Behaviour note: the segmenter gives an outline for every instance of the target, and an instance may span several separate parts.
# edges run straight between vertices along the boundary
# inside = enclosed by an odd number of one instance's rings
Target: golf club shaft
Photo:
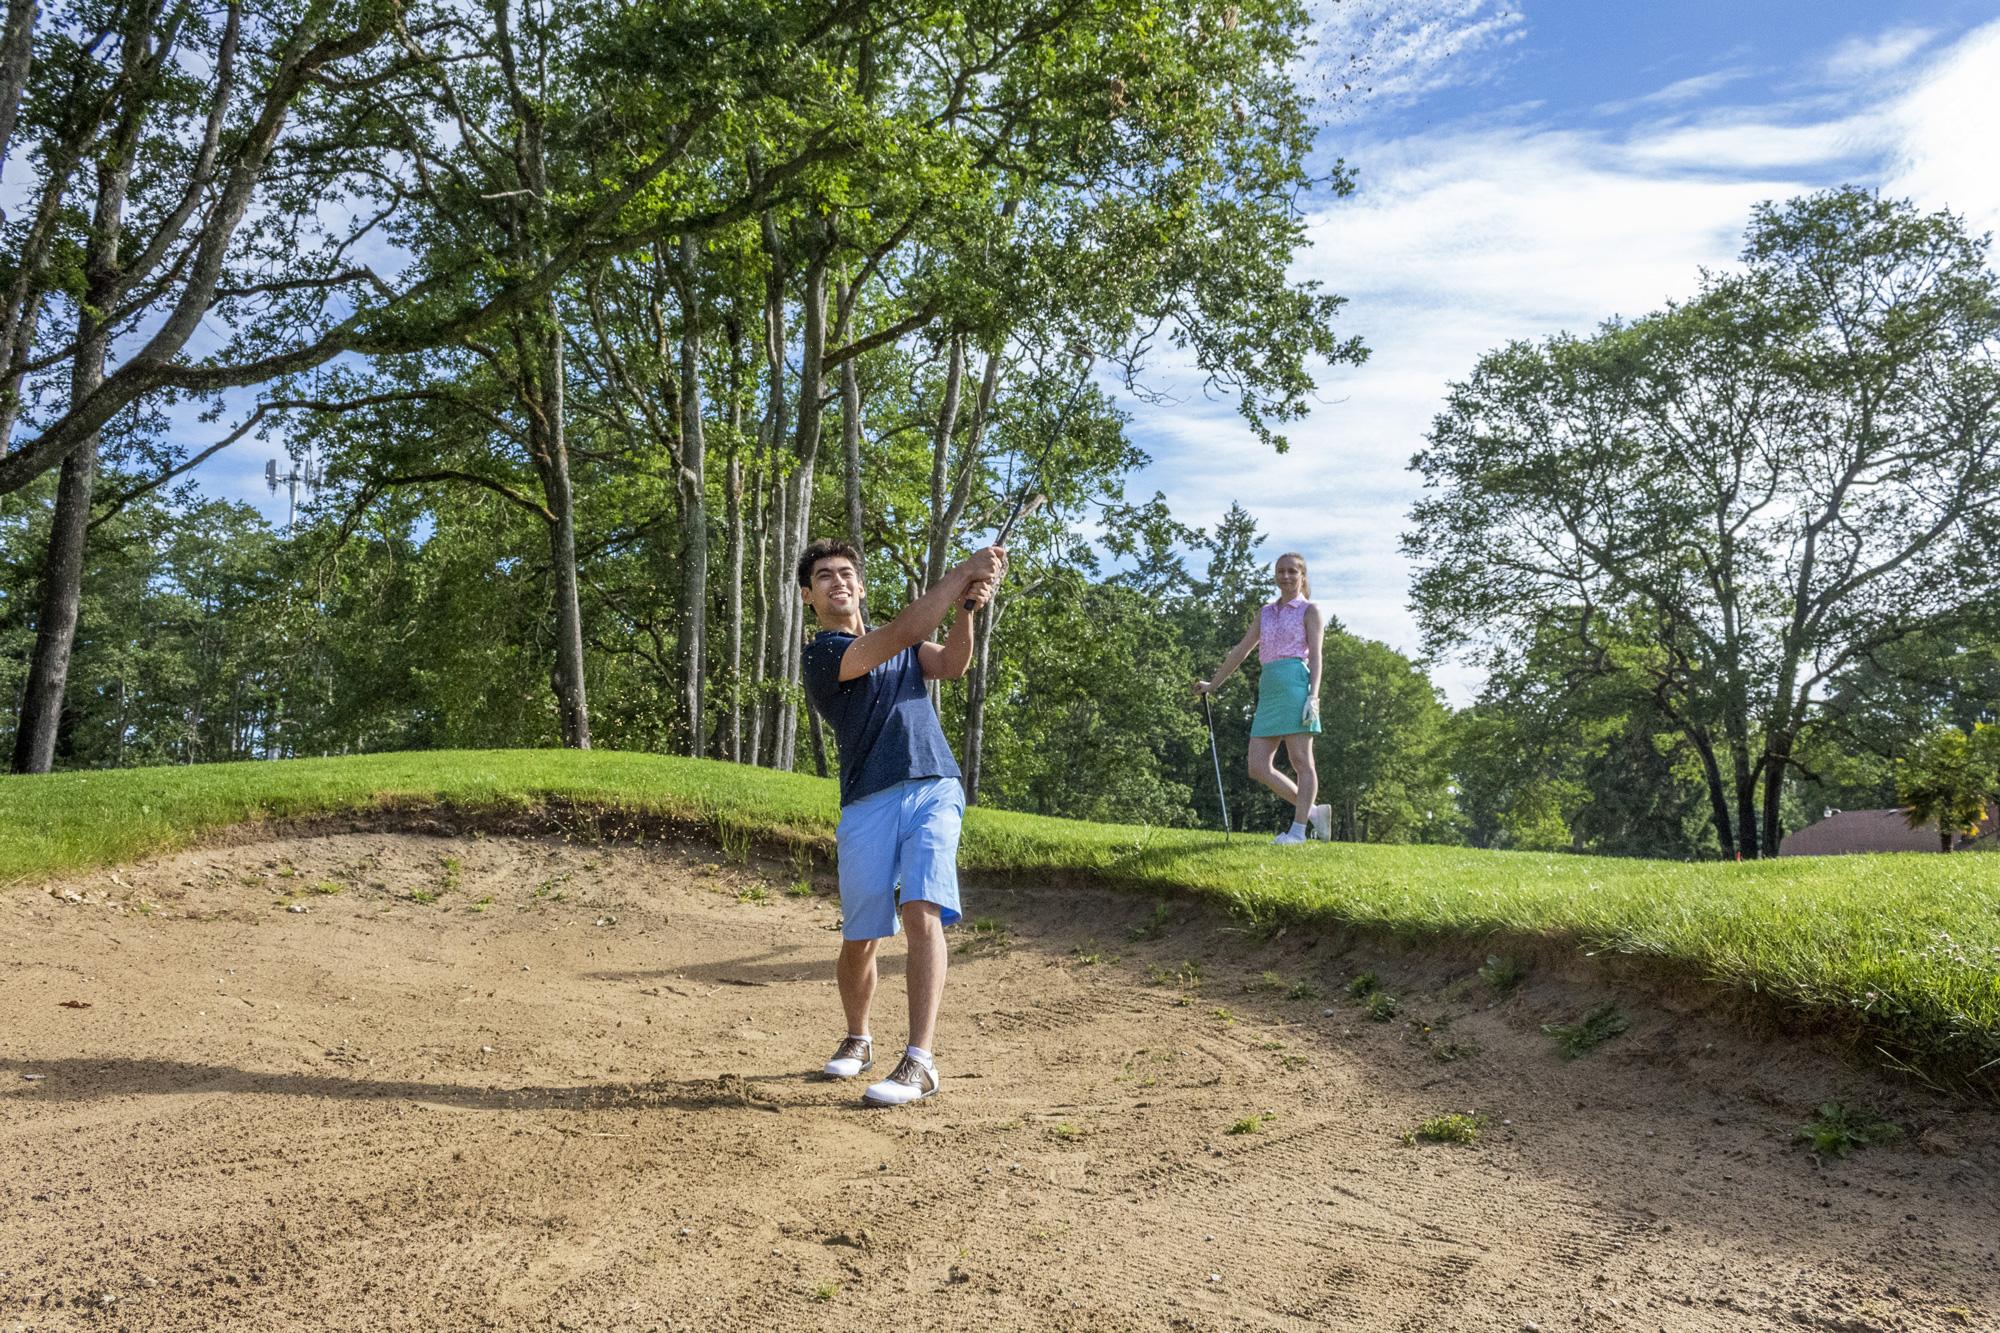
[[[1205,719],[1211,745],[1211,754],[1217,785],[1218,799],[1226,838],[1231,829],[1227,807],[1212,714],[1212,709],[1209,693],[1203,692],[1202,699]]]
[[[993,545],[1004,547],[1016,523],[1023,513],[1029,501],[1031,493],[1023,492],[1016,502],[1011,512],[996,535]],[[968,598],[963,601],[962,609],[968,613],[976,609],[975,599]]]

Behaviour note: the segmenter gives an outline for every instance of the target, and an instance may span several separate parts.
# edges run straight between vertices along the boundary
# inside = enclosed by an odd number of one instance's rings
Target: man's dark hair
[[[815,565],[820,561],[832,557],[843,557],[849,560],[856,570],[857,574],[861,573],[862,563],[860,554],[852,544],[840,539],[821,539],[808,546],[799,559],[796,571],[798,586],[809,589]]]

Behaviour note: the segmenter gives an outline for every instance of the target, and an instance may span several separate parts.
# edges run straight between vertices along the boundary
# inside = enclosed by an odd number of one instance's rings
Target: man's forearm
[[[940,678],[957,679],[963,677],[970,664],[973,648],[973,628],[974,616],[970,613],[961,613],[954,621],[943,645],[943,653],[938,674]]]
[[[952,607],[959,603],[970,584],[968,577],[958,570],[949,571],[879,631],[889,639],[897,651],[929,640]]]

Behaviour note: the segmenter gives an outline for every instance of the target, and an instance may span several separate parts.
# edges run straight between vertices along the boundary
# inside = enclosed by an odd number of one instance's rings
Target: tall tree
[[[1413,594],[1431,646],[1443,650],[1475,640],[1519,644],[1556,629],[1607,670],[1645,671],[1656,699],[1702,757],[1718,832],[1732,829],[1741,856],[1774,852],[1782,835],[1782,796],[1831,679],[1846,667],[1905,637],[1952,626],[2000,576],[1976,555],[1991,541],[2000,504],[2000,285],[1985,265],[1986,247],[1949,214],[1926,215],[1863,191],[1844,189],[1757,210],[1739,274],[1708,275],[1696,300],[1629,325],[1610,324],[1595,337],[1513,345],[1489,355],[1452,393],[1415,465],[1435,493],[1416,506],[1404,546],[1420,567]]]

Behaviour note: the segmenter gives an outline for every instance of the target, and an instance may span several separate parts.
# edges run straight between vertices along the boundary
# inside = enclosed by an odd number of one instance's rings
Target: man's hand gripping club
[[[888,623],[865,634],[850,644],[840,660],[840,679],[851,681],[910,647],[918,645],[924,674],[931,678],[956,678],[963,675],[970,661],[972,646],[971,613],[960,615],[943,644],[929,641],[955,603],[985,606],[1005,571],[1007,558],[1005,546],[995,545],[980,549],[954,567]]]

